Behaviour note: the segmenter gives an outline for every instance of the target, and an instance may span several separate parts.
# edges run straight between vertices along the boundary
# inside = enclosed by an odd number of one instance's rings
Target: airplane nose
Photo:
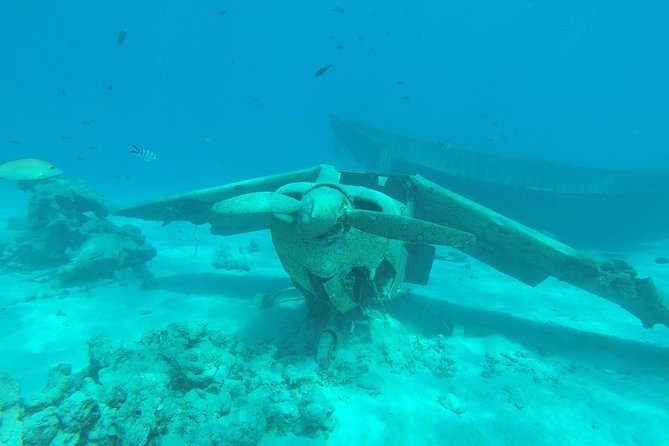
[[[327,187],[319,187],[305,194],[302,200],[302,206],[299,214],[300,230],[305,237],[311,239],[315,239],[327,234],[332,233],[344,227],[339,221],[345,208],[350,205],[346,197],[339,191],[335,189]]]

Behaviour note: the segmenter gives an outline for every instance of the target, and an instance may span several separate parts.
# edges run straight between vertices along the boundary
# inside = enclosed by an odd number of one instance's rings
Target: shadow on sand
[[[655,345],[640,340],[628,339],[611,334],[595,333],[551,323],[530,320],[502,312],[467,307],[418,295],[397,298],[388,305],[388,311],[404,325],[418,333],[428,336],[439,334],[450,335],[455,324],[463,324],[466,337],[480,337],[498,334],[536,351],[541,355],[550,355],[555,354],[565,357],[597,363],[602,362],[610,366],[614,357],[622,366],[632,365],[635,369],[646,368],[653,370],[659,368],[664,369],[669,361],[669,346]]]
[[[223,295],[248,299],[257,293],[273,293],[281,289],[292,286],[290,280],[286,277],[260,276],[247,276],[219,273],[184,273],[172,275],[155,277],[147,284],[146,289],[151,290],[162,290],[187,295],[219,296]]]

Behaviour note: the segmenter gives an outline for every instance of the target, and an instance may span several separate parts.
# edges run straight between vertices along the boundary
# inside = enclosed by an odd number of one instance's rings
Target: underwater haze
[[[459,148],[591,166],[669,170],[669,83],[669,61],[663,43],[669,41],[668,2],[546,2],[530,0],[500,3],[483,1],[407,2],[237,1],[149,2],[7,2],[1,7],[0,48],[4,63],[0,75],[0,146],[3,160],[31,156],[48,159],[73,177],[82,178],[111,196],[123,189],[141,195],[168,190],[181,190],[326,162],[356,167],[345,155],[335,157],[327,116],[333,113],[413,135],[452,142]],[[128,154],[133,143],[157,152],[160,163],[143,163]],[[320,77],[313,74],[328,63],[332,67]],[[125,41],[118,43],[119,32],[126,31]]]
[[[669,445],[669,207],[669,1],[297,0],[97,0],[3,0],[0,7],[0,446],[560,445]],[[299,169],[304,172],[215,190],[198,190]],[[324,164],[352,170],[393,170],[393,175],[337,171]],[[471,159],[482,161],[472,178],[464,178]],[[418,141],[381,150],[379,141]],[[441,185],[402,175],[419,173]]]

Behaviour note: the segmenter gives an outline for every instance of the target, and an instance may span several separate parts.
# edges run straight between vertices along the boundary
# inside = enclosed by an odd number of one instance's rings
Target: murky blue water
[[[324,162],[352,166],[350,159],[333,157],[327,113],[335,113],[414,135],[452,140],[457,147],[606,167],[669,168],[666,154],[669,88],[669,64],[662,43],[669,40],[669,5],[659,0],[638,5],[630,2],[600,3],[520,1],[500,5],[490,2],[423,2],[418,6],[400,2],[367,2],[359,3],[203,1],[187,6],[179,2],[117,2],[101,5],[72,1],[44,4],[31,1],[4,5],[0,31],[3,65],[0,81],[3,109],[0,124],[0,141],[3,160],[28,155],[51,159],[75,178],[83,178],[110,194],[121,189],[144,195],[151,191],[189,188]],[[144,164],[128,155],[131,143],[145,145],[160,155],[161,163]],[[333,67],[321,77],[313,77],[316,70],[330,63]],[[121,30],[128,32],[122,45],[117,42]],[[345,13],[331,10],[339,5]]]

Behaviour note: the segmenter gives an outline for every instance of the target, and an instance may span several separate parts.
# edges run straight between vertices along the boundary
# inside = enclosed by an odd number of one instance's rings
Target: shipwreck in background
[[[568,244],[583,248],[607,248],[661,239],[669,237],[669,172],[627,171],[581,167],[544,161],[506,157],[446,147],[441,144],[407,137],[360,123],[330,116],[336,146],[348,148],[356,159],[371,170],[422,175],[454,192],[466,197],[533,228],[543,231]]]

